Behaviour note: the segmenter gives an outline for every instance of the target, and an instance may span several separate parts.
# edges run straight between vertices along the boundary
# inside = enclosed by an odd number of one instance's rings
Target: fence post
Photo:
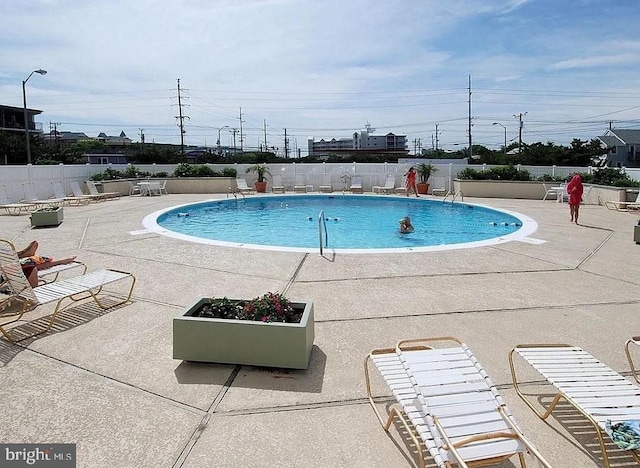
[[[552,177],[556,177],[555,176],[556,165],[553,165],[552,168]]]

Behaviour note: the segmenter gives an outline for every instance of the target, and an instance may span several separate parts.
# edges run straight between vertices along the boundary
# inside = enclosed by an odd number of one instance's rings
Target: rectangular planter
[[[62,207],[58,207],[53,210],[39,209],[35,211],[31,214],[31,226],[35,227],[52,226],[58,226],[63,220],[64,216]]]
[[[305,308],[300,323],[286,323],[274,322],[266,323],[255,321],[217,319],[204,317],[194,317],[193,313],[206,303],[211,302],[211,298],[199,298],[183,312],[173,320],[173,358],[182,360],[297,369],[307,369],[314,339],[314,314],[312,301],[292,302],[293,308]]]

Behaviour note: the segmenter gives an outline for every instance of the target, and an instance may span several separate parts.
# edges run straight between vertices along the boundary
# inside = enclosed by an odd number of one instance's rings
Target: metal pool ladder
[[[326,225],[326,222],[324,214],[324,210],[321,210],[318,216],[318,220],[319,242],[319,247],[320,255],[323,256],[323,248],[328,245],[328,233]],[[323,243],[323,239],[322,232],[324,226],[324,230],[325,238]]]
[[[453,204],[458,196],[460,196],[463,202],[464,200],[464,196],[462,191],[459,191],[454,194],[453,192],[449,191],[444,197],[442,202],[444,203],[451,194],[452,196],[451,203]]]

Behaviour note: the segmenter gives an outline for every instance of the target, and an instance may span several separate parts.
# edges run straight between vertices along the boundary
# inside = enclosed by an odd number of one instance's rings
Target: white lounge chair
[[[120,192],[99,192],[96,185],[94,181],[88,179],[85,183],[90,195],[95,196],[100,196],[104,199],[109,200],[120,198]]]
[[[33,203],[12,203],[10,199],[5,185],[0,185],[0,208],[5,210],[8,213],[12,215],[19,215],[24,211],[26,212],[34,209],[38,206]]]
[[[447,177],[433,177],[432,187],[431,194],[435,196],[445,196],[449,192],[446,186],[447,184]]]
[[[322,178],[322,182],[318,189],[320,193],[329,193],[333,192],[333,186],[331,180],[331,174],[324,174]]]
[[[61,199],[69,205],[79,205],[83,203],[89,203],[91,198],[84,196],[72,196],[66,195],[63,189],[61,181],[51,181],[52,186],[55,198]]]
[[[455,338],[446,337],[402,341],[394,348],[379,349],[371,352],[365,361],[365,378],[369,401],[380,423],[388,431],[395,415],[406,430],[419,454],[418,464],[422,467],[426,466],[422,446],[426,447],[438,467],[494,465],[517,455],[521,466],[526,466],[525,453],[530,453],[543,467],[551,467],[522,433],[502,398],[484,370],[468,347]],[[369,362],[373,362],[399,404],[392,405],[386,421],[379,412],[373,397],[369,372]],[[405,420],[410,420],[411,428]]]
[[[350,189],[351,193],[357,193],[362,194],[363,192],[362,177],[358,176],[353,176],[351,179]]]
[[[236,178],[236,181],[237,189],[240,193],[245,194],[252,194],[256,191],[255,190],[247,185],[246,180],[243,178]]]
[[[86,197],[90,201],[96,202],[103,201],[104,197],[100,194],[96,195],[90,195],[84,194],[80,186],[78,181],[72,180],[70,183],[70,187],[74,196],[79,197]]]
[[[304,175],[299,174],[295,176],[294,188],[294,192],[297,193],[306,193],[307,191],[305,179]]]
[[[91,297],[100,308],[107,309],[126,303],[130,300],[136,280],[134,276],[130,273],[109,269],[96,271],[72,278],[46,284],[32,288],[24,274],[16,251],[12,243],[0,239],[0,271],[8,294],[0,294],[0,318],[11,318],[0,325],[0,332],[8,341],[17,342],[48,331],[52,327],[59,312],[71,304]],[[25,313],[35,309],[40,305],[56,302],[56,305],[46,329],[28,335],[17,338],[13,329],[5,329],[6,325],[13,323],[21,319]],[[125,299],[113,303],[105,304],[98,295],[102,292],[104,286],[123,279],[129,279],[131,284]]]
[[[283,184],[282,179],[280,175],[273,175],[272,178],[272,185],[271,187],[272,193],[285,193],[285,188]]]
[[[633,378],[640,384],[640,374],[636,368],[634,364],[634,360],[630,349],[632,345],[635,345],[636,351],[640,346],[640,336],[636,336],[628,340],[625,345],[625,350],[632,373]]]
[[[24,203],[30,203],[36,205],[37,208],[41,208],[47,206],[51,207],[56,206],[54,207],[60,206],[64,203],[64,199],[58,198],[54,198],[50,197],[46,199],[40,199],[36,194],[35,184],[31,183],[23,183],[22,186],[23,186],[24,198],[19,202]]]
[[[567,344],[521,344],[512,349],[509,356],[511,370],[515,390],[522,399],[543,421],[552,413],[559,401],[563,399],[571,405],[591,423],[597,435],[605,468],[611,467],[604,437],[608,426],[635,419],[640,419],[640,388],[581,348]],[[549,407],[544,409],[544,413],[533,405],[521,390],[515,366],[514,356],[519,356],[551,384],[557,392]],[[640,464],[640,457],[636,451],[628,452]]]
[[[384,186],[373,186],[372,189],[374,193],[391,194],[395,192],[395,175],[387,175],[387,177]]]
[[[611,201],[605,201],[605,205],[608,209],[612,210],[621,211],[628,211],[631,207],[631,209],[640,208],[640,191],[635,201],[630,202],[624,201],[617,201],[619,202]]]

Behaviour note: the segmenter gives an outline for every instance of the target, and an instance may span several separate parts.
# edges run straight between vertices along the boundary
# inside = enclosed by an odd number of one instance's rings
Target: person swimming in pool
[[[411,223],[410,217],[407,216],[399,220],[399,229],[400,233],[410,233],[414,231],[414,227]]]

